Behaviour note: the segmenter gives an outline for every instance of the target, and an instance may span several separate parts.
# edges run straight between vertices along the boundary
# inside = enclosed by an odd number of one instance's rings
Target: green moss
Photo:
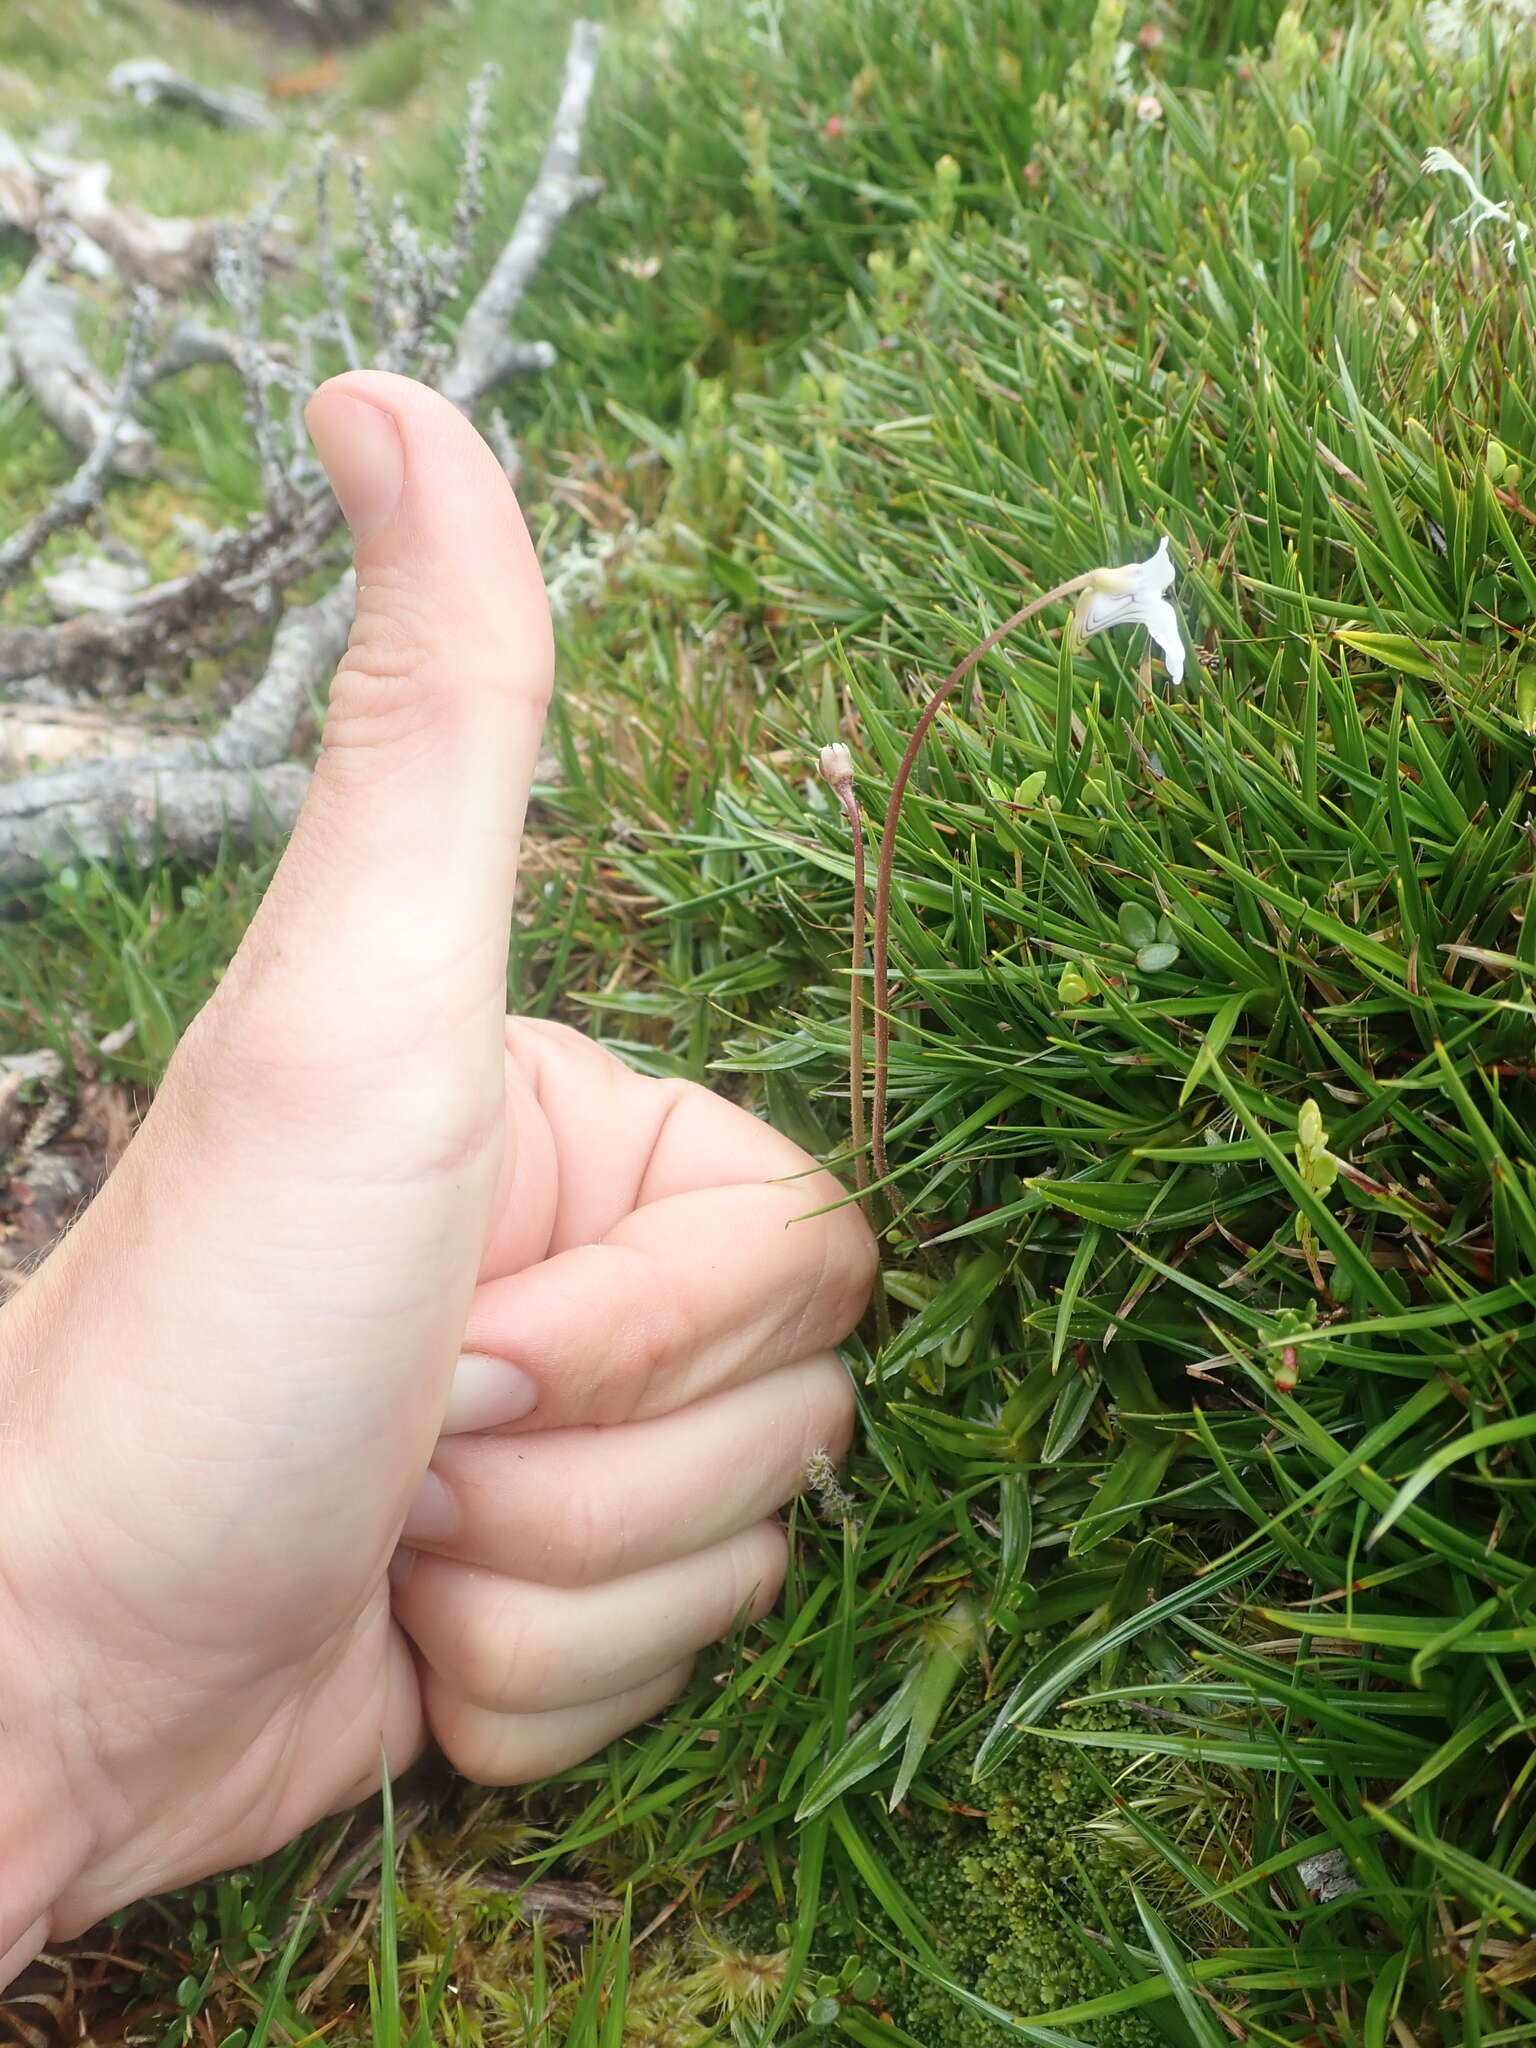
[[[1026,1738],[981,1791],[986,1817],[973,1817],[980,1800],[971,1776],[971,1744],[955,1748],[928,1772],[929,1789],[962,1811],[915,1805],[901,1816],[895,1874],[912,1903],[931,1923],[940,1964],[953,1980],[1014,2017],[1045,2019],[1061,2008],[1097,1997],[1124,1981],[1114,1962],[1115,1938],[1140,1932],[1129,1880],[1108,1845],[1087,1827],[1107,1806],[1104,1778],[1090,1753],[1035,1737]],[[948,1993],[913,1973],[887,1988],[892,2016],[920,2041],[942,2041],[945,2048],[998,2048],[1018,2036],[957,2004]],[[1148,2018],[1133,2012],[1093,2023],[1095,2048],[1150,2048],[1160,2037]],[[1063,1716],[1063,1726],[1129,1729],[1127,1714],[1105,1709]],[[1100,1751],[1103,1768],[1114,1771],[1118,1752]],[[979,1691],[962,1705],[981,1706]]]

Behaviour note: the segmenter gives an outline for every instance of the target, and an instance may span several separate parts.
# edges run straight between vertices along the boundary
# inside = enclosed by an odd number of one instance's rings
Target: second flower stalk
[[[1158,649],[1173,687],[1182,681],[1187,660],[1178,614],[1168,595],[1176,576],[1165,536],[1152,556],[1143,562],[1093,569],[1062,582],[1025,604],[971,649],[931,693],[912,732],[892,783],[880,835],[871,944],[872,1073],[866,1138],[864,1074],[864,981],[867,891],[866,847],[852,754],[844,744],[832,743],[821,750],[818,767],[849,823],[853,851],[854,891],[850,1005],[850,1136],[854,1173],[861,1203],[874,1224],[872,1192],[887,1185],[890,1175],[886,1146],[889,1092],[890,1003],[889,934],[896,836],[907,788],[920,750],[940,710],[974,668],[1002,640],[1053,603],[1075,595],[1078,600],[1070,630],[1074,646],[1113,626],[1142,624]]]

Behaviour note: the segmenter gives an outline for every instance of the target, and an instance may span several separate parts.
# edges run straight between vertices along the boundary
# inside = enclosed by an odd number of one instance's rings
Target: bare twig
[[[266,238],[293,178],[291,172],[261,206],[256,209],[240,231],[222,237],[215,259],[215,279],[232,311],[239,340],[238,361],[246,396],[246,415],[260,467],[264,501],[281,518],[294,513],[294,478],[283,458],[282,442],[269,397],[269,386],[282,379],[279,367],[266,346],[263,324],[267,285],[265,255]]]
[[[266,767],[280,761],[291,744],[294,727],[308,698],[318,695],[343,650],[355,600],[355,581],[350,571],[319,601],[288,611],[277,630],[262,676],[213,734],[205,738],[178,738],[146,750],[130,764],[134,771],[165,773],[185,767],[227,769]],[[107,788],[119,771],[119,763],[97,762],[0,784],[0,875],[13,844],[3,837],[9,823],[24,828],[56,806],[84,803]]]
[[[979,661],[1005,638],[1052,603],[1077,593],[1088,584],[1089,572],[1063,582],[1023,606],[977,644],[932,692],[907,744],[890,791],[883,827],[877,874],[872,951],[872,984],[874,1053],[871,1116],[871,1151],[876,1182],[885,1183],[890,1172],[886,1153],[890,1030],[889,953],[890,907],[897,831],[906,790],[921,747],[940,709]]]
[[[486,136],[489,128],[491,94],[498,74],[496,66],[486,65],[477,75],[470,89],[463,150],[449,249],[440,285],[448,299],[457,296],[473,253],[475,239],[484,210],[486,155]]]
[[[279,628],[263,677],[211,738],[168,740],[131,758],[99,760],[30,776],[0,787],[0,888],[27,887],[77,851],[106,856],[121,849],[143,860],[166,848],[196,860],[217,851],[219,807],[228,806],[230,833],[240,844],[290,829],[310,777],[307,768],[282,761],[303,705],[322,690],[344,646],[355,600],[355,586],[349,571],[324,598],[287,614]]]
[[[581,142],[595,76],[602,30],[594,23],[578,21],[572,30],[559,106],[540,169],[513,231],[464,320],[459,333],[454,363],[441,387],[445,395],[461,406],[468,405],[504,375],[503,364],[511,345],[508,330],[563,221],[574,208],[597,193],[601,183],[580,174]]]
[[[114,721],[95,709],[0,704],[0,770],[10,777],[25,776],[63,763],[109,757],[123,758],[143,753],[146,737],[141,725]]]
[[[79,468],[53,494],[44,508],[0,545],[0,593],[14,586],[52,535],[84,521],[99,504],[110,475],[119,462],[119,451],[125,433],[144,433],[132,421],[132,408],[149,379],[144,360],[147,338],[158,302],[153,294],[141,291],[135,295],[133,313],[117,387],[107,402],[101,430]]]
[[[317,254],[329,321],[348,368],[361,367],[362,359],[351,323],[336,255],[335,230],[330,201],[331,172],[334,159],[334,145],[329,137],[322,139],[317,155],[315,171],[315,206]]]
[[[242,372],[242,345],[239,337],[231,331],[194,319],[184,319],[178,322],[161,344],[157,354],[146,370],[144,381],[147,385],[158,383],[192,368],[208,364],[221,364]]]
[[[36,240],[39,250],[99,279],[115,273],[127,280],[165,290],[179,289],[206,272],[212,259],[216,229],[210,220],[155,216],[108,198],[111,172],[106,162],[76,160],[36,150],[28,154],[7,134],[0,130],[0,222]]]
[[[0,682],[45,674],[65,686],[100,694],[136,677],[148,659],[165,678],[263,614],[269,593],[314,568],[315,552],[340,521],[330,492],[316,488],[304,502],[296,522],[263,514],[243,527],[219,536],[197,571],[151,586],[118,610],[91,614],[46,627],[17,627],[0,631]]]
[[[386,359],[392,340],[388,298],[389,290],[388,260],[374,209],[373,197],[367,182],[365,163],[357,154],[349,153],[342,158],[352,199],[354,227],[364,272],[369,284],[377,353],[381,359]]]
[[[225,844],[246,848],[285,837],[297,816],[310,780],[308,769],[292,762],[253,771],[185,770],[171,776],[137,768],[131,760],[104,764],[117,770],[98,795],[78,805],[56,804],[33,820],[25,836],[7,830],[10,847],[0,841],[0,875],[11,888],[37,883],[68,860],[82,856],[107,859],[125,854],[142,865],[168,852],[196,862],[211,861]]]

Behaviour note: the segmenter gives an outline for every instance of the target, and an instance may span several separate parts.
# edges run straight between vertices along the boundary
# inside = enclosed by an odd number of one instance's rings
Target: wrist
[[[0,1993],[42,1949],[53,1932],[53,1907],[80,1875],[85,1856],[84,1831],[73,1822],[70,1792],[62,1771],[52,1770],[42,1753],[35,1754],[13,1727],[8,1705],[0,1708]]]
[[[59,1660],[42,1650],[9,1574],[27,1548],[14,1521],[0,1515],[0,1991],[19,1974],[57,1931],[53,1910],[79,1878],[90,1858],[90,1832],[79,1807],[68,1761],[61,1746],[68,1718]],[[20,1488],[5,1482],[17,1476],[0,1471],[0,1487],[10,1492],[12,1507]]]
[[[43,1949],[49,1936],[50,1926],[49,1915],[41,1915],[9,1949],[0,1953],[0,1993],[4,1993],[8,1987]]]

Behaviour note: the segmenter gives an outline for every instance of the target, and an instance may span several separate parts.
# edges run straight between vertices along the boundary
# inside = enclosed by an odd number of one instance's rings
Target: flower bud
[[[822,778],[831,786],[835,788],[851,783],[854,775],[854,768],[851,754],[847,746],[840,743],[832,743],[822,748],[819,758],[819,768]]]

